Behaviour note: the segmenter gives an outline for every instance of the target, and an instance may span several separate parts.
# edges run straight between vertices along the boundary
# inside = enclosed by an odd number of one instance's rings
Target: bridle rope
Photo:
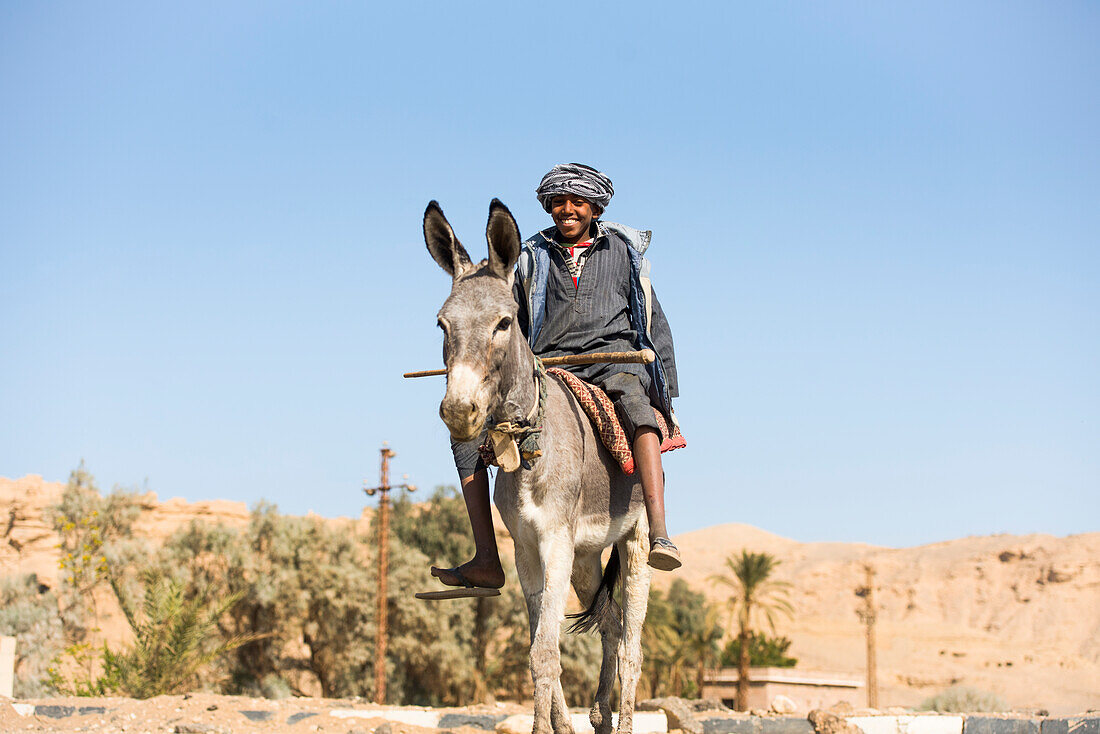
[[[530,468],[530,461],[541,456],[541,449],[538,442],[544,423],[547,374],[541,360],[535,357],[533,374],[537,388],[537,398],[525,419],[521,421],[506,421],[498,423],[490,423],[488,427],[488,440],[498,465],[506,472],[514,471],[520,467]]]

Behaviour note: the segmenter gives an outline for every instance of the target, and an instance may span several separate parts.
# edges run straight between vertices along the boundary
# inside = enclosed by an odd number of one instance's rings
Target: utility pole
[[[857,610],[857,614],[865,626],[866,642],[868,706],[873,709],[878,707],[876,644],[875,626],[877,619],[877,611],[874,600],[874,567],[869,563],[863,565],[866,576],[865,586],[856,589],[855,594],[863,599],[864,603],[862,608]]]
[[[376,492],[381,494],[379,505],[379,547],[378,624],[374,665],[375,679],[375,703],[385,703],[386,693],[385,657],[388,637],[387,622],[387,599],[389,508],[388,493],[390,489],[403,488],[409,491],[416,491],[416,486],[406,483],[391,488],[389,481],[389,460],[397,455],[390,449],[386,441],[381,449],[380,483],[378,487],[364,487],[365,494],[372,497]]]

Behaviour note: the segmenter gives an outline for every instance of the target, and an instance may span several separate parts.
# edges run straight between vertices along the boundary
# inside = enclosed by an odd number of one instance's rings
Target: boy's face
[[[564,242],[575,244],[588,238],[591,222],[600,212],[599,208],[591,204],[587,199],[574,195],[566,194],[553,197],[551,201],[551,216]]]

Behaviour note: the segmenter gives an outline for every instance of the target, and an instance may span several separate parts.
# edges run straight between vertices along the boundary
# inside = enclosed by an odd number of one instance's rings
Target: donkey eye
[[[511,317],[503,317],[496,327],[496,330],[500,332],[506,331],[510,326],[512,322]]]

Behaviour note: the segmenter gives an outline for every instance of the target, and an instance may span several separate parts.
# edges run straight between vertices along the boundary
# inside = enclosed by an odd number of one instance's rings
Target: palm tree
[[[182,582],[165,576],[158,576],[150,571],[145,574],[146,587],[140,615],[133,601],[114,577],[111,582],[122,611],[134,634],[134,642],[126,651],[115,653],[105,647],[103,651],[104,674],[96,683],[105,694],[116,691],[140,699],[182,692],[192,685],[198,672],[219,657],[248,643],[269,636],[265,634],[245,634],[222,640],[218,632],[218,620],[244,596],[242,591],[220,599],[209,598],[206,592],[188,596]]]
[[[735,613],[738,621],[738,637],[740,644],[740,656],[738,664],[738,685],[735,708],[742,711],[748,710],[749,670],[750,665],[749,646],[749,637],[753,627],[764,621],[775,632],[774,618],[780,614],[789,617],[793,614],[793,608],[787,597],[790,584],[770,577],[780,561],[769,553],[758,553],[742,550],[740,556],[731,556],[726,559],[727,574],[717,574],[710,577],[711,582],[727,586],[731,591],[729,602],[731,627]]]
[[[703,697],[703,688],[706,669],[717,661],[721,652],[719,643],[723,633],[722,626],[718,623],[719,608],[708,603],[705,608],[702,626],[691,631],[685,642],[690,656],[696,660],[696,694],[699,698]]]

